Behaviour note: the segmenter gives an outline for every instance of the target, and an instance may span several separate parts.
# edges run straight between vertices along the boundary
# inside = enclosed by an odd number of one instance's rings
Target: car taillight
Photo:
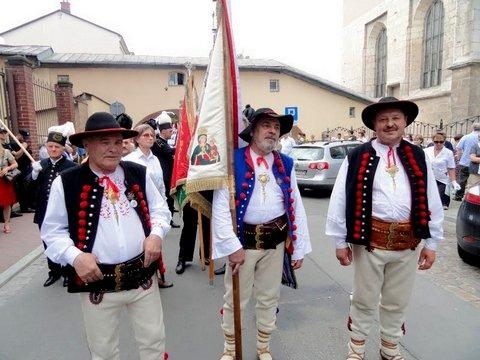
[[[308,167],[313,170],[320,170],[329,169],[329,163],[327,162],[317,162],[313,163],[310,163]]]
[[[477,195],[470,192],[467,192],[465,195],[465,201],[476,205],[480,205],[480,195]]]

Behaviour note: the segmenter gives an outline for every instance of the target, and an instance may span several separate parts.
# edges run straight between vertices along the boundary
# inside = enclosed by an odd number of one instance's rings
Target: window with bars
[[[425,88],[436,86],[441,83],[442,69],[443,42],[444,32],[444,11],[442,2],[437,0],[430,6],[425,19],[425,23],[423,47],[424,51],[423,62],[422,83],[422,87]]]
[[[279,80],[277,79],[271,79],[269,83],[270,83],[270,92],[279,92]]]
[[[379,34],[376,41],[375,54],[375,68],[374,91],[374,97],[378,98],[385,96],[386,88],[387,54],[387,37],[386,30],[384,27]]]

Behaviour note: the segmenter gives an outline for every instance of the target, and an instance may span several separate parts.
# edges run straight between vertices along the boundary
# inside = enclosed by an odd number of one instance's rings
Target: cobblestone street
[[[446,213],[446,218],[444,224],[445,240],[438,248],[436,261],[432,269],[425,272],[418,272],[424,276],[431,279],[434,283],[464,300],[471,303],[476,307],[480,309],[480,268],[466,264],[460,258],[457,252],[456,234],[454,229],[456,229],[454,220],[460,203],[453,200],[450,208]]]

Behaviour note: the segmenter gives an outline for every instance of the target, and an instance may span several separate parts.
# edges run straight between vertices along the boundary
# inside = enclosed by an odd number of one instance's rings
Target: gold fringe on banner
[[[226,184],[226,178],[222,176],[218,176],[220,177],[215,177],[202,179],[198,179],[187,180],[186,187],[187,196],[190,197],[193,193],[202,191],[223,188]]]
[[[212,204],[208,200],[203,197],[201,193],[193,193],[189,195],[190,206],[208,218],[211,219],[212,211]]]

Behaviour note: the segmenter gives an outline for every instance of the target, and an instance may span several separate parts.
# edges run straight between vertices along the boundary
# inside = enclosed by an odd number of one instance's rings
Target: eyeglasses
[[[434,141],[434,143],[438,144],[442,144],[445,142],[443,141]]]
[[[154,138],[154,135],[150,133],[144,133],[140,136],[143,137],[149,137]]]

